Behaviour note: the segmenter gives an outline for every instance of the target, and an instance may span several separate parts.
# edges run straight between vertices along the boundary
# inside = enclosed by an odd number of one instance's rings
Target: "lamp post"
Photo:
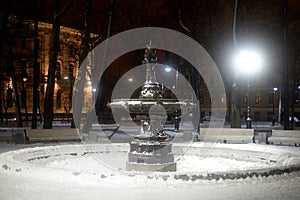
[[[171,87],[172,84],[170,78],[170,74],[172,70],[172,68],[168,66],[164,68],[164,69],[167,74],[167,83],[168,85],[167,86]],[[171,98],[170,87],[167,91],[167,98]]]
[[[180,113],[177,109],[174,114],[174,127],[175,131],[179,131],[180,115]],[[172,82],[168,83],[171,85],[169,86],[173,85],[172,88],[173,89],[175,89],[175,95],[177,95],[178,81],[179,76],[178,71],[177,69],[175,72],[175,85],[174,85],[170,83]],[[172,68],[168,66],[165,69],[166,72],[169,73],[172,71]],[[168,99],[169,98],[172,96],[169,95]],[[170,91],[168,91],[168,92],[170,95]]]
[[[251,129],[251,121],[252,123],[251,114],[251,110],[250,103],[251,105],[250,91],[250,87],[249,74],[247,74],[247,94],[248,92],[247,96],[248,94],[247,105],[247,114],[246,123],[246,127],[247,129]]]
[[[273,87],[273,98],[272,113],[272,126],[276,125],[275,124],[275,94],[278,90],[278,88],[277,87]]]
[[[261,67],[261,59],[259,55],[255,52],[247,50],[243,50],[237,55],[236,60],[236,64],[235,62],[237,69],[241,72],[246,73],[247,77],[247,91],[248,95],[247,104],[247,113],[246,124],[246,128],[249,129],[251,128],[251,120],[252,122],[251,115],[251,109],[250,104],[251,106],[250,89],[250,77],[249,79],[250,74],[254,72],[259,68]]]

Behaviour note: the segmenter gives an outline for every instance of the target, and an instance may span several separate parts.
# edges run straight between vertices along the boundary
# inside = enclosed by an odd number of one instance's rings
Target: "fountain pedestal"
[[[126,164],[126,170],[131,171],[131,170],[140,171],[176,171],[176,164],[174,161],[174,157],[172,153],[172,144],[168,142],[162,142],[150,140],[144,140],[134,139],[130,144],[130,150],[128,154],[128,160]]]
[[[126,166],[126,170],[145,171],[176,171],[176,164],[174,161],[174,157],[172,153],[172,144],[170,143],[171,137],[165,133],[163,129],[163,125],[166,119],[166,113],[162,103],[155,102],[157,103],[152,105],[148,111],[149,112],[150,124],[149,120],[143,121],[142,119],[139,134],[135,136],[133,141],[130,144],[130,150],[128,154],[128,158]]]

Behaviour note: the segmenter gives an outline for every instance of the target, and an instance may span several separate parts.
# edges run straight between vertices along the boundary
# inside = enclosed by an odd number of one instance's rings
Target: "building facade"
[[[33,69],[33,52],[34,48],[33,35],[34,27],[33,22],[25,19],[21,19],[15,16],[10,16],[7,21],[7,40],[2,49],[0,64],[1,68],[0,76],[1,108],[1,118],[12,116],[16,111],[16,91],[19,95],[19,99],[21,107],[21,113],[26,115],[32,113]],[[247,88],[247,84],[243,76],[239,82],[241,93],[241,118],[242,120],[246,117],[248,100],[250,100],[251,112],[252,119],[255,121],[270,121],[274,118],[280,122],[283,109],[281,80],[279,79],[281,73],[280,68],[273,71],[262,71],[250,78],[250,97],[248,97]],[[81,32],[77,30],[65,27],[61,27],[60,32],[60,48],[57,61],[56,72],[54,98],[54,113],[72,113],[72,93],[79,67],[79,52],[81,41]],[[193,78],[193,72],[190,67],[186,67],[187,63],[182,60],[177,58],[176,63],[179,71],[189,82],[193,84],[199,95],[201,117],[207,116],[211,116],[211,103],[212,99],[221,107],[228,104],[228,94],[218,99],[211,97],[207,89],[207,85],[217,86],[216,80],[214,74],[210,74],[206,84],[202,77]],[[38,61],[40,66],[39,85],[38,89],[39,93],[39,104],[38,113],[43,113],[44,100],[47,84],[47,76],[49,64],[49,54],[51,43],[52,25],[47,23],[39,22],[38,29],[39,48]],[[290,82],[290,95],[291,113],[300,118],[300,77],[299,62],[300,58],[298,54],[296,60],[291,63],[294,77]],[[91,106],[93,91],[98,89],[92,87],[91,82],[87,81],[85,89],[86,97],[84,105],[88,110]],[[92,74],[92,58],[90,58],[88,70]],[[177,80],[179,85],[181,80]],[[275,86],[278,90],[274,90]],[[111,101],[107,99],[103,101]]]
[[[1,54],[1,71],[0,76],[1,84],[1,118],[10,118],[16,111],[16,92],[18,93],[21,111],[26,117],[32,113],[33,91],[33,68],[34,62],[33,58],[34,46],[34,40],[33,36],[34,26],[33,22],[25,19],[21,19],[15,16],[9,16],[7,20],[7,42],[3,44],[3,51]],[[74,82],[78,73],[79,63],[79,51],[81,40],[81,32],[72,28],[60,27],[60,47],[57,60],[54,96],[54,113],[67,113],[71,111],[72,103],[72,94]],[[39,22],[38,27],[38,36],[39,44],[38,59],[40,70],[38,83],[39,99],[38,112],[42,114],[44,105],[44,98],[47,85],[47,78],[49,63],[49,54],[51,42],[52,25],[47,23]]]

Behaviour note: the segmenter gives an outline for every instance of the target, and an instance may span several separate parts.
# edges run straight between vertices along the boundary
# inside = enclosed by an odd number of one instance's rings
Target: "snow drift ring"
[[[94,170],[58,167],[48,167],[43,164],[49,161],[67,159],[71,157],[80,160],[83,156],[91,154],[97,154],[110,153],[116,155],[126,153],[128,148],[128,144],[116,144],[112,150],[112,144],[87,144],[85,145],[65,145],[31,148],[8,152],[0,155],[0,172],[4,173],[24,175],[32,177],[39,177],[60,179],[61,181],[68,180],[79,180],[85,182],[93,182],[98,183],[99,178],[106,178],[122,176],[127,179],[131,179],[137,175],[145,175],[146,179],[160,178],[164,181],[168,179],[185,181],[231,179],[231,180],[258,177],[265,177],[300,171],[300,159],[298,154],[291,151],[280,150],[274,153],[275,146],[262,146],[257,150],[251,150],[252,145],[248,145],[246,149],[235,149],[239,145],[234,145],[234,148],[218,143],[211,157],[214,158],[226,158],[238,161],[262,162],[266,165],[257,168],[241,169],[222,171],[210,171],[206,172],[197,171],[197,168],[185,170],[178,170],[177,172],[163,173],[158,173],[154,172],[150,173],[130,172],[120,169],[112,169],[110,165],[104,166],[107,170],[99,172]],[[191,156],[201,159],[200,152],[205,151],[205,144],[194,144],[189,147],[189,151],[184,156],[177,158],[183,160]],[[185,145],[176,144],[174,147],[174,154],[179,155]],[[100,158],[97,162],[101,162]],[[211,151],[208,146],[208,150]],[[105,163],[100,164],[105,165]]]

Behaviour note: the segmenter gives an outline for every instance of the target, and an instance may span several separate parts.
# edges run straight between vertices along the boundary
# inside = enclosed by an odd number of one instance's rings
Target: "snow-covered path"
[[[167,181],[163,187],[161,184],[146,188],[142,185],[138,188],[109,188],[101,186],[91,185],[82,185],[70,182],[61,182],[53,180],[35,179],[28,179],[28,177],[12,177],[1,174],[0,179],[0,199],[5,200],[17,200],[21,199],[32,200],[57,200],[62,199],[67,200],[122,199],[131,199],[135,200],[146,199],[171,199],[175,200],[190,199],[228,199],[232,200],[255,199],[273,200],[276,199],[280,200],[295,199],[299,199],[300,195],[300,173],[293,173],[288,175],[275,176],[262,179],[256,178],[234,181],[203,181],[196,183],[183,183],[175,187],[168,186]]]
[[[228,199],[232,200],[253,199],[299,199],[300,195],[300,172],[296,172],[285,174],[266,177],[257,177],[234,180],[188,180],[176,179],[172,176],[174,172],[164,173],[126,173],[121,170],[113,170],[103,166],[100,162],[95,162],[95,158],[88,155],[77,157],[70,157],[66,156],[58,157],[48,160],[46,159],[29,161],[24,161],[20,164],[10,159],[12,155],[17,159],[22,160],[22,155],[28,151],[39,152],[35,150],[45,150],[47,153],[52,151],[53,147],[39,147],[0,154],[0,200],[17,200],[21,199],[32,200],[36,200],[40,199],[51,200],[61,199],[68,200],[81,200],[118,199],[130,199],[135,200],[146,199]],[[214,144],[212,155],[220,155],[213,157],[207,157],[200,159],[196,151],[198,147],[204,147],[206,144],[193,144],[191,149],[184,155],[178,156],[178,172],[174,173],[217,172],[220,168],[224,171],[246,170],[255,168],[282,165],[286,165],[299,162],[300,158],[300,149],[296,147],[286,147],[250,144],[236,145],[238,144]],[[106,161],[113,165],[117,165],[123,159],[121,155],[127,155],[121,150],[121,154],[110,152],[104,156]],[[272,160],[276,159],[276,163],[270,163],[265,160],[257,163],[257,158],[262,158]],[[9,165],[13,166],[14,163],[18,168],[10,171],[5,169]],[[127,148],[128,144],[124,144],[116,146],[120,149]]]

